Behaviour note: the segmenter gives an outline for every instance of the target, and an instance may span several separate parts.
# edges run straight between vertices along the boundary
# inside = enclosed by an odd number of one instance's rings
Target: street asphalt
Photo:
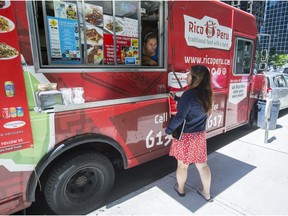
[[[265,130],[260,128],[255,130],[250,133],[235,140],[214,152],[208,155],[208,163],[211,169],[212,177],[211,193],[214,198],[214,202],[206,202],[196,191],[196,187],[201,187],[201,183],[195,166],[190,164],[188,177],[185,188],[186,196],[182,197],[178,196],[173,187],[176,182],[176,177],[174,172],[139,190],[129,194],[87,215],[288,215],[288,112],[285,111],[285,115],[279,116],[276,129],[268,131],[268,142],[265,144]]]

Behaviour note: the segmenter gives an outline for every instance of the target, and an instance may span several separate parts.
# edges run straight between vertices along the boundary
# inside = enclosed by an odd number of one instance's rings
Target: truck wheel
[[[76,152],[76,153],[68,155],[56,163],[46,177],[46,180],[44,186],[44,194],[47,204],[54,213],[59,214],[81,215],[86,214],[98,208],[106,199],[113,186],[115,177],[114,169],[110,161],[103,154],[95,152]]]

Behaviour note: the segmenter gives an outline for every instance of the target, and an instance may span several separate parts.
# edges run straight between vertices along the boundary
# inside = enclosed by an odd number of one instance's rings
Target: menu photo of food
[[[85,20],[86,22],[96,26],[103,26],[103,8],[99,6],[95,5],[87,4],[85,4],[84,9],[84,14]]]
[[[108,15],[104,15],[104,31],[105,29],[108,33],[113,34],[114,34],[114,32],[113,17]],[[115,25],[116,35],[122,35],[123,31],[124,33],[124,28],[123,19],[118,17],[115,17]]]
[[[0,9],[4,9],[9,7],[10,5],[10,1],[8,0],[1,0],[0,3]]]
[[[138,47],[138,39],[136,38],[131,38],[131,45],[134,47]]]
[[[87,44],[87,63],[90,64],[98,65],[103,63],[103,48],[102,46]]]
[[[121,49],[121,63],[123,63],[127,64],[127,59],[131,59],[129,60],[130,62],[132,58],[133,60],[134,58],[134,64],[137,64],[137,60],[139,59],[139,51],[138,47],[122,46]]]
[[[0,45],[0,60],[7,60],[12,59],[17,57],[19,53],[16,49],[10,46],[3,42],[1,42]]]
[[[55,17],[71,19],[76,20],[77,18],[77,9],[76,4],[65,2],[55,1],[53,2],[54,6]]]
[[[14,23],[12,21],[5,17],[0,15],[0,33],[4,33],[12,31],[15,27]]]
[[[86,27],[86,38],[87,42],[92,44],[99,45],[103,45],[103,30],[99,28],[92,25],[87,24]]]

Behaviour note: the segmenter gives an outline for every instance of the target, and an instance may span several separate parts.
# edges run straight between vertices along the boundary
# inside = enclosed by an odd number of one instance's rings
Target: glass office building
[[[257,26],[259,32],[266,35],[270,35],[270,54],[288,54],[288,0],[267,0],[257,1],[253,0],[245,1],[241,0],[227,1],[224,0],[224,2],[245,11],[252,13],[256,18]],[[265,36],[266,37],[261,37],[260,45],[262,49],[269,49],[269,37]]]
[[[254,0],[245,1],[241,0],[227,1],[224,0],[223,2],[224,2],[235,7],[248,12],[252,14],[256,17],[256,20],[258,31],[259,32],[264,23],[264,17],[266,1],[252,1]]]
[[[264,24],[260,32],[265,34],[269,34],[271,36],[270,53],[271,54],[288,54],[288,1],[270,0],[267,1],[265,16],[264,19]],[[268,48],[268,39],[263,40],[265,41],[261,41],[261,47],[264,48]]]

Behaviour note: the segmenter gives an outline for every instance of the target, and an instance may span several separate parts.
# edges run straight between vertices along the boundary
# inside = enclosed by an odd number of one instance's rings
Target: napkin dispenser
[[[63,105],[63,100],[61,92],[57,90],[52,90],[48,91],[40,91],[36,92],[36,100],[38,107],[42,110],[52,109],[57,105]]]

